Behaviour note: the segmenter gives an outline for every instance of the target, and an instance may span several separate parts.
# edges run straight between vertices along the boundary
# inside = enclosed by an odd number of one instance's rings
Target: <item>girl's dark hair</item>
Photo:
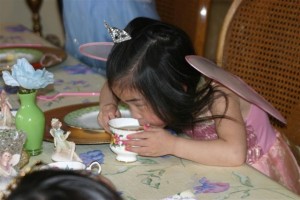
[[[130,40],[115,44],[108,58],[107,65],[107,79],[110,88],[117,86],[121,89],[132,89],[141,93],[157,115],[162,120],[171,128],[177,131],[192,127],[197,122],[204,120],[203,118],[196,118],[211,104],[214,91],[210,84],[206,84],[205,87],[197,88],[202,75],[185,61],[185,56],[195,54],[193,46],[189,38],[185,32],[174,26],[156,20],[140,17],[131,21],[124,30],[131,35],[132,39]]]
[[[95,180],[87,176],[73,171],[63,170],[56,170],[50,169],[46,170],[35,171],[23,177],[17,185],[17,186],[11,193],[7,198],[7,200],[70,200],[68,199],[77,200],[87,199],[92,200],[122,200],[118,193],[104,182],[102,182],[99,180]]]

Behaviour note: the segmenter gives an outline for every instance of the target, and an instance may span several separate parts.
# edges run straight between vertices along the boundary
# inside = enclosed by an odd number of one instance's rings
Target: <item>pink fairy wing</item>
[[[286,121],[279,111],[277,110],[266,100],[255,91],[242,80],[238,77],[228,72],[222,68],[217,66],[217,65],[209,60],[199,56],[194,55],[186,56],[187,62],[198,71],[208,77],[218,82],[234,92],[241,97],[247,101],[254,104],[262,109],[286,125]]]
[[[93,43],[88,43],[84,44],[79,47],[79,51],[84,55],[91,58],[102,61],[107,61],[107,58],[114,44],[113,42],[91,42]]]

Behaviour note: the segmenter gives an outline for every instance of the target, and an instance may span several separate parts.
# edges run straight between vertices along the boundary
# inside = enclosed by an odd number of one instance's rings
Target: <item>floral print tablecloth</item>
[[[72,58],[68,58],[66,63],[75,62],[72,64],[61,64],[52,68],[46,69],[54,73],[55,83],[52,85],[50,85],[45,88],[38,91],[38,95],[53,95],[62,92],[99,92],[101,85],[103,85],[105,78],[94,72],[88,67]],[[98,96],[71,96],[63,97],[63,96],[50,101],[41,100],[37,100],[38,105],[45,111],[48,110],[73,104],[80,104],[84,103],[97,102],[99,98]],[[1,78],[0,85],[0,90],[5,89],[9,94],[9,100],[12,105],[13,109],[18,109],[19,105],[19,101],[14,88],[7,88],[7,86],[4,86],[3,80]]]
[[[91,70],[88,66],[82,64],[77,60],[70,56],[68,56],[66,60],[59,65],[47,68],[49,71],[54,73],[55,82],[54,85],[51,85],[44,89],[39,90],[38,93],[40,95],[53,95],[60,92],[99,92],[101,87],[105,81],[104,77]],[[21,25],[0,24],[0,47],[19,46],[31,47],[40,46],[51,46],[49,43],[31,32],[29,29]],[[59,107],[61,107],[72,104],[95,102],[98,102],[98,96],[90,97],[83,97],[77,96],[75,97],[62,97],[58,98],[53,101],[43,101],[39,100],[38,104],[44,111]],[[0,90],[5,89],[10,94],[9,98],[14,110],[19,107],[19,102],[16,94],[17,90],[14,88],[9,88],[4,85],[2,78],[1,77],[0,84]]]
[[[156,158],[148,157],[138,157],[138,161],[133,163],[126,163],[120,162],[115,159],[115,155],[110,149],[108,144],[103,144],[99,145],[77,145],[76,150],[78,154],[97,150],[102,152],[103,156],[101,162],[103,175],[112,181],[124,199],[129,200],[157,200],[162,199],[166,200],[177,199],[193,200],[194,199],[211,199],[215,200],[236,199],[240,199],[259,200],[263,199],[270,200],[300,199],[300,197],[284,188],[280,185],[261,174],[254,169],[246,165],[238,167],[215,167],[202,165],[172,156],[165,156]],[[45,162],[51,162],[50,156],[53,151],[53,143],[44,142],[44,151],[41,155],[31,158],[30,163],[31,164],[38,160],[42,160]]]
[[[31,32],[28,28],[22,25],[12,25],[1,23],[0,26],[0,47],[20,46],[41,46],[44,42],[42,38],[38,37]]]

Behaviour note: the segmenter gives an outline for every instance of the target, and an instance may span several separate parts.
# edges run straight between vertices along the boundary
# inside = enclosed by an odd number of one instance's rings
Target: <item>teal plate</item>
[[[104,132],[104,129],[98,124],[97,117],[99,113],[99,106],[92,106],[90,107],[82,108],[71,112],[67,114],[64,118],[64,122],[69,126],[75,128],[99,132]],[[119,106],[119,107],[122,117],[128,117],[130,116],[130,112],[127,108],[123,106]]]
[[[102,127],[98,124],[97,119],[97,118],[99,111],[99,106],[91,106],[93,107],[82,108],[69,113],[64,117],[64,121],[67,125],[71,127],[83,129],[87,130],[100,131],[104,131]]]

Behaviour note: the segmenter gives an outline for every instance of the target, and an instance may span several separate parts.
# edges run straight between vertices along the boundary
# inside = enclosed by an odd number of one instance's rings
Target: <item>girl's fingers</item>
[[[136,146],[137,147],[141,147],[148,146],[147,142],[148,143],[145,139],[141,139],[139,140],[124,140],[123,143],[124,144],[127,146],[132,146],[132,147]]]

